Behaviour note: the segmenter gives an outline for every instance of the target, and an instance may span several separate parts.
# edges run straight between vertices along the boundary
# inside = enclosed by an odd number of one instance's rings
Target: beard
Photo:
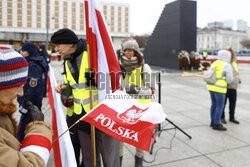
[[[0,100],[0,113],[3,114],[13,114],[16,110],[16,106],[15,101],[14,99],[11,103],[6,105],[7,104],[3,104]]]

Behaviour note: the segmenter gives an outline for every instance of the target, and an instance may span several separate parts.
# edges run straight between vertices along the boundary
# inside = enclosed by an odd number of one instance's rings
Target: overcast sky
[[[250,27],[250,0],[197,0],[197,27],[205,27],[208,22],[221,21],[231,19],[234,21],[234,25],[236,26],[237,22],[236,22],[239,18],[248,22],[248,27]],[[148,33],[152,32],[160,16],[165,5],[166,4],[175,0],[107,0],[116,2],[118,1],[130,4],[130,31],[136,35]]]

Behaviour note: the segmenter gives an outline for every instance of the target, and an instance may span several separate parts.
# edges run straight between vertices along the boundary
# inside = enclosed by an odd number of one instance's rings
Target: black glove
[[[85,72],[85,77],[87,81],[86,85],[87,83],[87,86],[97,86],[95,82],[95,77],[94,72]]]
[[[36,120],[40,121],[44,121],[44,114],[39,110],[37,106],[33,105],[32,102],[28,101],[25,103],[25,104],[27,111],[28,109],[28,114],[30,118],[30,121],[36,121]]]

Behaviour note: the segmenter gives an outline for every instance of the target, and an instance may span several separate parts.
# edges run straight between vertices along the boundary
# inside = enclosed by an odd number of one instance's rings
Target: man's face
[[[55,51],[60,53],[60,54],[63,58],[63,59],[67,58],[71,57],[70,56],[74,51],[74,44],[55,44]]]
[[[22,85],[18,87],[16,87],[5,89],[0,90],[0,102],[6,105],[11,104],[14,99],[16,99],[17,95],[18,97],[22,97],[23,95],[23,85]]]

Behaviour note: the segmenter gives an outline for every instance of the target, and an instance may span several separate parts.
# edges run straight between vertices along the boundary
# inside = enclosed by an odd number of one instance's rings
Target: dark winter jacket
[[[45,73],[48,69],[47,63],[45,61],[39,54],[39,50],[38,49],[34,44],[30,42],[25,42],[22,47],[22,51],[26,51],[29,53],[29,57],[25,57],[29,64],[28,78],[27,82],[24,87],[24,93],[23,97],[18,97],[18,101],[20,105],[20,106],[25,107],[24,104],[26,101],[30,101],[40,109],[41,109],[44,87],[44,83]]]

